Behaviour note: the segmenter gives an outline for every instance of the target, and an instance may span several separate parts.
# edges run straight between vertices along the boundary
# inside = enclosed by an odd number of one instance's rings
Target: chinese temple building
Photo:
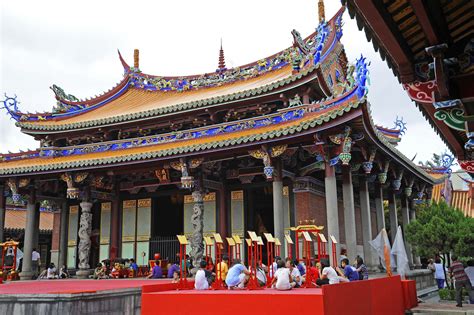
[[[402,84],[408,95],[417,105],[421,112],[438,133],[458,160],[462,170],[474,175],[474,88],[474,21],[473,17],[474,1],[460,0],[451,1],[445,0],[422,1],[396,0],[373,1],[357,0],[343,0],[342,3],[347,6],[350,16],[356,19],[359,28],[364,30],[368,40],[372,42],[375,49],[387,63]]]
[[[78,268],[78,276],[87,276],[92,265],[105,258],[134,258],[143,265],[158,251],[164,257],[173,257],[178,249],[159,245],[173,242],[177,233],[190,236],[191,256],[198,262],[204,254],[203,237],[217,231],[224,236],[235,234],[245,237],[246,231],[269,232],[283,242],[291,227],[303,224],[318,224],[328,239],[332,236],[347,249],[348,257],[362,256],[370,266],[378,265],[368,243],[383,227],[388,229],[393,240],[399,222],[405,226],[414,216],[413,200],[429,199],[431,188],[439,181],[397,150],[396,145],[406,128],[398,119],[394,129],[374,125],[367,97],[368,62],[362,56],[353,63],[348,61],[342,43],[342,9],[327,22],[321,9],[317,31],[305,38],[293,29],[294,41],[290,47],[253,63],[234,68],[226,68],[224,54],[221,48],[217,70],[210,73],[179,77],[148,75],[140,69],[139,52],[135,50],[133,67],[118,53],[125,74],[120,82],[108,91],[93,98],[82,100],[53,85],[57,103],[51,112],[31,114],[20,111],[16,97],[7,97],[4,106],[22,132],[40,141],[40,147],[33,151],[0,155],[0,187],[14,202],[27,195],[27,220],[24,243],[23,280],[31,277],[31,262],[28,258],[38,232],[37,215],[41,201],[48,200],[56,205],[51,255],[52,261]],[[385,227],[383,201],[388,200],[390,208],[390,226]],[[0,210],[4,219],[5,197],[1,197]],[[410,263],[417,262],[408,247]],[[396,217],[399,203],[403,217]],[[0,232],[4,232],[4,221],[0,221]]]

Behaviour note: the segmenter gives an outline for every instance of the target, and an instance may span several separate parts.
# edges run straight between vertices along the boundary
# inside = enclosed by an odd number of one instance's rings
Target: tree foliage
[[[419,255],[427,257],[433,257],[436,255],[454,253],[460,256],[469,256],[474,254],[474,218],[467,217],[459,210],[449,206],[444,202],[436,203],[421,205],[415,220],[409,223],[406,229],[406,236],[408,240]]]

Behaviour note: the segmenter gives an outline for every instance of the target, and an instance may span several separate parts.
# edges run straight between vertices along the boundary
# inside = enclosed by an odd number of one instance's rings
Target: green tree
[[[450,256],[451,253],[455,253],[459,256],[467,256],[472,255],[474,236],[474,219],[464,216],[460,210],[451,207],[444,202],[439,203],[425,204],[419,206],[416,220],[409,223],[406,229],[406,235],[407,239],[412,245],[414,249],[419,255],[427,257],[441,256],[443,260],[443,265],[445,268],[447,262],[449,266]]]

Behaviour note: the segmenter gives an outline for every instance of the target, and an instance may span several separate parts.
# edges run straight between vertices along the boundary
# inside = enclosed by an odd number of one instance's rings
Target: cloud
[[[0,93],[18,94],[22,110],[31,112],[52,110],[55,100],[49,86],[56,84],[80,98],[91,97],[114,86],[122,77],[122,69],[115,52],[118,47],[130,65],[133,60],[133,48],[140,48],[140,65],[143,72],[161,75],[184,75],[214,71],[217,67],[219,44],[222,37],[227,63],[231,66],[237,66],[260,59],[290,46],[292,42],[291,29],[297,29],[304,35],[311,34],[317,25],[317,1],[255,1],[245,0],[237,2],[203,0],[199,1],[76,1],[2,1],[1,32],[1,54]],[[430,159],[432,152],[445,151],[445,146],[410,100],[386,64],[367,41],[364,33],[358,30],[355,22],[345,12],[343,41],[349,60],[353,61],[362,54],[370,60],[371,83],[369,97],[375,122],[391,128],[396,116],[403,116],[408,125],[408,130],[398,148],[410,158],[418,152],[418,159]],[[0,152],[23,150],[39,146],[32,137],[22,134],[2,111],[0,115]],[[340,7],[339,1],[326,1],[326,18],[331,17]]]

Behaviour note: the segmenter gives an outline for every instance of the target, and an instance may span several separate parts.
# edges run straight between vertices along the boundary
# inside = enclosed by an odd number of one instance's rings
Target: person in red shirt
[[[317,263],[314,267],[312,263],[308,269],[307,267],[307,272],[303,277],[303,282],[310,278],[312,283],[316,284],[316,280],[319,279],[319,268],[318,264],[320,263]]]
[[[215,267],[213,262],[212,257],[208,257],[208,261],[207,265],[205,269],[211,272],[214,272],[214,267]]]

